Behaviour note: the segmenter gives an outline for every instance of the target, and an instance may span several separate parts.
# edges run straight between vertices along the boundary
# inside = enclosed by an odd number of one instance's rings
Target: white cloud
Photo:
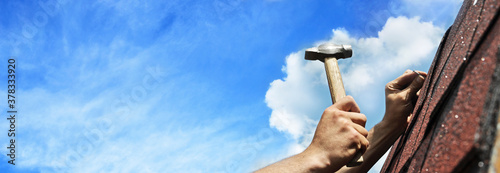
[[[334,29],[332,38],[327,41],[339,44],[349,44],[353,46],[354,54],[352,58],[339,61],[343,75],[344,84],[349,94],[353,95],[364,112],[368,116],[369,122],[375,116],[379,119],[382,114],[376,115],[369,115],[384,107],[383,97],[383,90],[385,83],[409,68],[415,68],[423,62],[430,62],[442,36],[444,30],[428,22],[423,22],[417,17],[409,19],[404,17],[389,18],[382,30],[378,32],[378,37],[362,38],[357,39],[350,36],[345,29]],[[283,79],[279,79],[272,82],[266,94],[266,103],[272,110],[270,121],[270,126],[290,134],[296,142],[290,146],[289,153],[294,154],[303,150],[311,141],[317,123],[323,111],[331,103],[323,65],[320,61],[313,62],[304,60],[303,50],[288,55],[283,71],[287,76]],[[321,40],[316,46],[325,42]]]
[[[213,113],[199,105],[174,109],[183,103],[194,103],[193,90],[200,91],[201,81],[193,89],[185,85],[189,81],[195,81],[183,76],[172,76],[170,70],[175,67],[158,63],[150,64],[149,59],[158,56],[158,44],[154,48],[137,50],[132,44],[117,38],[110,43],[110,48],[101,48],[91,45],[83,45],[70,52],[63,68],[47,68],[49,72],[38,75],[50,81],[46,83],[63,85],[62,89],[44,86],[20,90],[17,96],[20,113],[16,123],[21,135],[15,139],[18,145],[16,165],[21,169],[35,169],[42,172],[57,172],[58,168],[70,172],[190,172],[211,172],[224,171],[229,161],[241,161],[237,168],[248,172],[250,165],[240,159],[247,154],[245,150],[238,150],[239,145],[246,144],[247,138],[236,127],[229,131],[225,128],[233,126],[236,121],[241,122],[240,116],[220,116],[221,112]],[[255,113],[255,106],[247,108],[237,107],[225,110],[223,114],[241,115]],[[109,129],[101,130],[98,125],[103,122],[108,123]],[[8,121],[0,121],[1,127],[8,127]],[[197,120],[208,116],[214,116],[209,121]],[[214,101],[209,95],[203,95],[207,101]],[[0,140],[8,141],[7,135],[1,135]],[[253,141],[248,142],[252,147],[257,146]],[[3,147],[2,152],[7,154],[7,149]],[[271,140],[258,143],[264,145]],[[49,63],[41,63],[41,67]]]
[[[281,70],[288,75],[283,80],[279,79],[272,82],[271,86],[266,94],[266,104],[273,110],[270,119],[270,125],[281,131],[289,132],[295,140],[307,143],[314,132],[315,127],[322,111],[327,107],[330,99],[329,95],[325,95],[324,91],[328,89],[326,82],[326,77],[324,74],[323,63],[315,61],[307,61],[303,60],[304,53],[299,52],[293,53],[286,58],[286,66]],[[304,145],[294,146],[291,149],[296,152],[302,150]]]
[[[399,18],[389,18],[383,28],[378,34],[377,38],[346,39],[345,35],[349,34],[344,30],[333,30],[334,35],[330,41],[336,43],[353,44],[354,56],[349,60],[348,64],[344,64],[344,82],[346,86],[346,90],[351,91],[355,95],[367,89],[367,87],[374,84],[382,79],[386,79],[396,72],[399,72],[413,65],[418,65],[431,59],[444,31],[444,30],[428,22],[422,22],[417,18],[397,17]]]
[[[322,103],[316,98],[320,97],[321,92],[320,91],[325,88],[324,74],[323,65],[319,62],[308,62],[302,59],[303,55],[302,53],[293,53],[287,57],[286,62],[287,66],[281,70],[289,75],[283,80],[276,80],[271,83],[271,87],[266,94],[266,101],[269,107],[275,110],[270,118],[274,121],[271,121],[272,125],[281,130],[289,125],[295,127],[289,130],[294,137],[301,136],[304,126],[301,122],[294,121],[298,118],[301,119],[307,118],[306,113],[313,111],[314,106]],[[290,93],[288,91],[299,91],[301,92]],[[292,116],[283,116],[289,114]]]
[[[164,101],[168,101],[173,104],[166,96],[165,92],[169,91],[168,85],[160,84],[155,90],[148,91],[148,95],[155,95],[144,99],[140,102],[131,102],[130,111],[122,111],[113,106],[114,101],[121,98],[119,92],[110,90],[89,99],[74,95],[67,92],[52,92],[39,88],[20,92],[19,96],[21,113],[17,122],[22,135],[18,138],[17,165],[21,168],[35,168],[42,172],[57,172],[61,171],[74,172],[225,172],[248,172],[253,167],[247,163],[253,161],[259,153],[265,151],[264,147],[274,140],[273,135],[270,129],[251,137],[241,135],[239,131],[227,131],[226,128],[236,122],[235,118],[214,118],[208,124],[193,120],[177,119],[183,116],[165,109],[166,105],[160,104]],[[247,108],[236,107],[227,114],[241,114],[256,110],[254,105]],[[101,130],[98,124],[104,119],[109,119],[109,128]],[[229,167],[228,160],[237,163],[236,167]],[[3,142],[8,140],[7,135],[2,135],[0,138]],[[7,127],[7,121],[1,121],[0,125]],[[6,153],[6,147],[1,150]]]

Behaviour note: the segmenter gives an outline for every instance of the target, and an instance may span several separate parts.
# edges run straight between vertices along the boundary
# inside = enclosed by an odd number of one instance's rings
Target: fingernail
[[[418,81],[416,82],[423,82],[425,78],[423,76],[419,75],[416,80]]]
[[[404,73],[406,74],[407,73],[411,72],[413,70],[407,69]]]

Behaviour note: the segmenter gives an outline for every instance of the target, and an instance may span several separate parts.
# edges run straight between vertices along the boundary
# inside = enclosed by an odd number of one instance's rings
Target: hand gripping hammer
[[[331,43],[326,43],[316,47],[307,49],[305,53],[305,60],[319,60],[324,62],[328,83],[333,105],[340,99],[346,96],[345,90],[343,84],[342,79],[338,65],[338,59],[349,58],[352,56],[352,49],[351,45],[338,45]],[[357,166],[363,163],[362,153],[358,151],[352,161],[351,161],[346,165],[349,167]]]

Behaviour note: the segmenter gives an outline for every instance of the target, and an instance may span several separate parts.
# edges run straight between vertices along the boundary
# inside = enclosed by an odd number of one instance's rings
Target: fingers
[[[387,84],[386,87],[387,88],[389,89],[400,90],[404,89],[416,76],[419,76],[416,74],[411,72],[411,70],[406,70],[404,74],[395,79]]]
[[[410,123],[413,116],[413,114],[410,114],[407,118],[407,123],[409,124]]]
[[[419,73],[419,74],[425,78],[426,76],[427,78],[427,73],[422,71],[415,70],[415,72]]]
[[[363,153],[364,154],[369,146],[369,142],[367,138],[363,137],[361,138],[360,139],[360,143],[361,145],[358,151],[359,152]]]
[[[408,92],[409,96],[414,96],[419,91],[422,86],[424,82],[424,79],[426,79],[422,76],[417,76],[412,82],[409,86],[408,88],[409,90]]]
[[[359,150],[361,153],[365,153],[366,151],[369,146],[369,142],[367,138],[365,137],[361,137],[360,140],[361,148],[360,146]]]
[[[367,119],[365,115],[360,113],[348,112],[346,112],[345,115],[354,123],[362,126],[363,127],[365,126]]]
[[[406,70],[405,73],[394,80],[390,82],[386,85],[386,89],[393,90],[402,90],[406,88],[418,77],[419,77],[419,74],[424,77],[426,77],[427,74],[425,72],[417,71],[417,73],[414,72],[410,70]]]
[[[364,128],[365,127],[358,124],[353,124],[353,126],[352,126],[357,132],[365,137],[367,137],[368,133],[368,131]]]
[[[352,126],[356,132],[354,132],[355,137],[356,139],[353,144],[356,146],[356,150],[360,150],[358,152],[364,153],[368,147],[369,146],[369,142],[367,138],[368,132],[365,128],[357,124],[355,124]]]
[[[351,121],[364,127],[366,123],[367,119],[365,115],[360,113],[360,108],[351,96],[346,96],[340,100],[335,104],[331,106],[331,108],[341,110],[343,116],[351,120]]]
[[[353,97],[349,96],[347,96],[341,99],[336,103],[332,106],[340,110],[344,111],[360,113],[360,109],[356,102],[355,102]]]

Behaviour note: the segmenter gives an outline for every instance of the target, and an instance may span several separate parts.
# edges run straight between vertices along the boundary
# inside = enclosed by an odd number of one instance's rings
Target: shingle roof
[[[454,23],[448,30],[442,40],[423,87],[413,113],[413,117],[407,131],[394,145],[384,165],[382,172],[485,172],[490,165],[496,132],[500,95],[500,29],[499,10],[500,4],[499,0],[465,0],[463,5]]]

